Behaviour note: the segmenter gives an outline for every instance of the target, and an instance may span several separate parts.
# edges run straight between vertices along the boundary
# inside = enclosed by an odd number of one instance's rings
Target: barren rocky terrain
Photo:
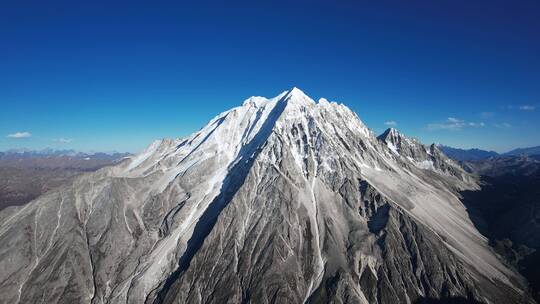
[[[0,210],[10,206],[22,205],[36,198],[42,194],[65,183],[72,178],[82,173],[94,171],[105,166],[116,164],[126,155],[121,153],[113,154],[99,154],[72,156],[64,155],[44,154],[14,152],[10,153],[0,152]]]

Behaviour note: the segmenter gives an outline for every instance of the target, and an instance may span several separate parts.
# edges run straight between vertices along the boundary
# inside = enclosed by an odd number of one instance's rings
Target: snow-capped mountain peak
[[[303,91],[296,87],[293,87],[293,88],[289,90],[285,98],[285,102],[292,103],[306,106],[315,104],[315,101],[305,94]]]
[[[307,106],[315,103],[315,101],[305,94],[303,91],[296,87],[291,88],[291,89],[284,91],[275,97],[273,98],[268,98],[260,96],[252,96],[245,100],[242,106],[253,106],[260,107],[267,103],[276,101],[280,100],[287,103],[296,104]]]
[[[437,152],[393,130],[378,139],[348,107],[323,100],[316,103],[299,89],[293,88],[273,98],[251,97],[240,106],[219,114],[200,130],[183,139],[156,141],[143,152],[118,165],[79,177],[70,188],[50,193],[0,221],[0,242],[14,245],[4,251],[0,260],[0,290],[7,301],[31,303],[57,295],[57,290],[69,290],[67,302],[84,302],[139,303],[270,302],[304,303],[312,301],[331,302],[346,298],[359,303],[413,303],[425,296],[468,296],[478,283],[485,287],[479,296],[489,298],[503,285],[503,292],[513,291],[514,273],[503,265],[490,250],[486,240],[475,228],[458,196],[457,189],[475,189],[476,183],[454,172],[454,165]],[[72,280],[64,280],[66,273],[81,275]],[[6,261],[17,261],[17,267],[6,268]],[[388,142],[398,146],[393,153]]]

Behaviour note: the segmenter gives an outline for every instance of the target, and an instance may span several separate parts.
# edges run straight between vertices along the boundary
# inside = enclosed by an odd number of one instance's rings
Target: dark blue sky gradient
[[[184,136],[198,129],[217,114],[239,104],[250,95],[274,96],[295,85],[315,99],[323,97],[349,105],[375,132],[383,132],[386,122],[395,121],[398,129],[427,143],[437,142],[460,147],[478,147],[502,151],[521,146],[540,145],[540,1],[380,1],[376,4],[357,1],[280,1],[218,2],[198,1],[194,4],[157,1],[114,3],[101,2],[13,1],[0,9],[0,150],[23,147],[34,148],[52,147],[85,150],[139,151],[155,138]],[[6,136],[18,132],[30,132],[32,137],[15,139]]]

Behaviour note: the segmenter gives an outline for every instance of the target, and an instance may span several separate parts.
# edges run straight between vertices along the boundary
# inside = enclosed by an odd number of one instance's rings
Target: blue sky
[[[11,1],[3,4],[0,13],[0,150],[24,147],[34,149],[47,147],[98,150],[139,151],[156,138],[185,136],[197,130],[217,114],[239,104],[250,95],[274,96],[295,85],[315,99],[322,97],[349,105],[374,132],[382,132],[389,124],[427,143],[438,142],[458,147],[476,147],[504,151],[517,147],[540,145],[540,1],[380,1],[376,4],[359,1],[255,1],[218,3],[203,1],[192,4],[160,1],[144,2]]]

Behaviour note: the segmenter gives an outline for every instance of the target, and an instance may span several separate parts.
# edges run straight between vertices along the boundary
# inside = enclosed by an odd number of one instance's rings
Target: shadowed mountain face
[[[144,152],[117,165],[86,174],[22,207],[0,211],[0,244],[9,244],[0,253],[0,299],[15,303],[233,303],[418,303],[423,301],[460,299],[490,303],[528,303],[522,278],[499,261],[486,240],[474,226],[458,196],[460,191],[479,189],[476,180],[433,146],[426,147],[399,134],[400,143],[385,137],[377,138],[347,107],[321,99],[318,104],[295,87],[271,99],[252,97],[241,106],[220,114],[198,132],[184,139],[155,141]]]
[[[10,206],[16,206],[25,204],[44,193],[65,183],[70,179],[82,173],[95,171],[105,166],[116,164],[129,154],[117,153],[110,154],[102,153],[85,154],[72,151],[62,151],[48,150],[36,151],[15,151],[0,152],[0,210]]]
[[[536,299],[540,300],[540,243],[540,162],[533,157],[500,157],[482,161],[465,163],[468,168],[481,175],[482,185],[482,191],[466,191],[462,193],[464,203],[471,214],[471,218],[482,234],[489,237],[491,245],[528,279]]]

